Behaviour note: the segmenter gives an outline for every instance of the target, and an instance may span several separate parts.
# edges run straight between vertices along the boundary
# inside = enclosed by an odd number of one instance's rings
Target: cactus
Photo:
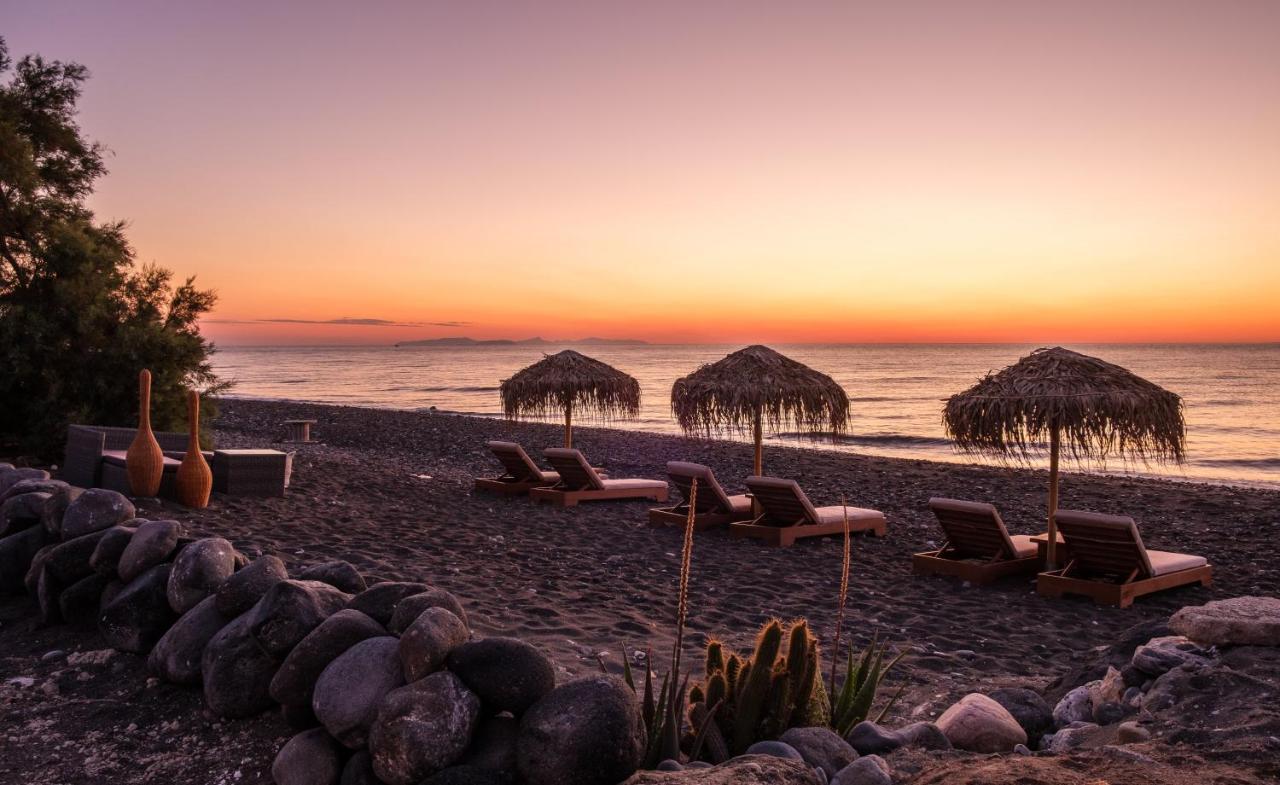
[[[690,724],[695,727],[707,726],[705,750],[698,751],[715,762],[740,753],[756,741],[775,738],[790,727],[829,723],[830,707],[820,674],[818,646],[803,619],[786,626],[776,619],[766,623],[758,633],[753,651],[745,659],[718,641],[708,642],[704,681],[690,690]]]

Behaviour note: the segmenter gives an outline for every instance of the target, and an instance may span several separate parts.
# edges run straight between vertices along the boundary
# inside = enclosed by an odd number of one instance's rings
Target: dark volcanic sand
[[[646,526],[646,502],[604,502],[563,509],[471,492],[472,477],[497,473],[483,441],[500,437],[521,441],[533,453],[562,439],[558,427],[458,416],[270,402],[225,401],[217,428],[218,446],[268,446],[283,436],[282,420],[313,417],[321,444],[283,447],[297,450],[292,488],[285,499],[216,498],[207,510],[194,513],[172,505],[139,515],[180,518],[198,533],[225,535],[243,549],[275,553],[292,565],[342,557],[375,578],[427,580],[462,597],[478,633],[522,636],[548,651],[566,677],[599,669],[598,656],[615,672],[624,653],[651,647],[663,663],[673,636],[681,532]],[[948,579],[912,577],[909,556],[940,541],[925,501],[933,495],[993,501],[1014,533],[1042,532],[1047,482],[1044,472],[930,463],[766,446],[766,472],[797,479],[817,505],[847,503],[884,511],[890,527],[887,538],[855,537],[846,635],[862,645],[874,633],[912,651],[899,673],[909,685],[890,722],[931,718],[964,693],[1007,685],[1045,687],[1076,664],[1091,661],[1135,624],[1163,621],[1180,606],[1245,594],[1275,595],[1280,585],[1273,544],[1280,532],[1280,492],[1144,479],[1067,475],[1062,488],[1062,507],[1133,514],[1150,548],[1201,553],[1217,566],[1213,588],[1187,588],[1142,598],[1131,609],[1098,608],[1084,600],[1042,600],[1028,578],[976,589]],[[122,654],[81,678],[63,661],[39,662],[50,648],[93,650],[104,646],[92,631],[35,630],[27,599],[0,604],[0,674],[36,677],[34,687],[1,686],[0,771],[44,782],[163,782],[181,774],[193,783],[267,782],[270,757],[289,732],[276,716],[217,724],[201,711],[198,691],[147,683],[141,659]],[[842,555],[838,538],[804,541],[789,549],[772,549],[716,531],[698,534],[693,555],[687,661],[698,662],[697,646],[711,634],[745,646],[764,618],[806,616],[819,636],[831,637]],[[732,494],[750,465],[750,445],[580,427],[574,443],[614,477],[662,477],[666,460],[683,459],[709,464]],[[1104,777],[1114,762],[1083,753],[1070,770]],[[1076,781],[1042,771],[1057,762],[1007,770],[1032,782]],[[84,756],[101,755],[102,738],[113,742],[100,776]],[[1214,781],[1218,762],[1192,781]],[[992,770],[973,781],[1008,781]],[[158,730],[162,723],[177,720],[178,730]]]

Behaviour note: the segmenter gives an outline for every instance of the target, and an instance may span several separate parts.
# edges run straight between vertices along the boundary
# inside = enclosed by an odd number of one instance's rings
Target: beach
[[[208,509],[193,512],[166,501],[138,515],[181,519],[194,534],[224,536],[247,554],[273,553],[289,564],[347,559],[370,579],[421,580],[462,597],[475,634],[518,636],[542,648],[556,664],[558,681],[607,669],[620,674],[624,656],[638,666],[649,649],[661,671],[674,635],[681,531],[648,527],[645,502],[606,502],[564,509],[472,492],[473,478],[498,474],[499,467],[483,445],[489,439],[519,440],[533,455],[563,438],[557,426],[477,417],[264,401],[225,400],[215,431],[218,447],[268,447],[295,451],[292,485],[284,499],[215,497]],[[1181,588],[1144,597],[1127,609],[1099,607],[1080,599],[1050,600],[1036,595],[1032,578],[1012,578],[984,588],[911,575],[910,554],[938,546],[942,539],[926,503],[934,495],[996,503],[1012,533],[1033,534],[1044,530],[1046,475],[1040,471],[936,463],[768,445],[765,472],[797,480],[817,506],[840,503],[882,510],[889,524],[886,538],[855,536],[844,638],[861,648],[874,636],[909,652],[890,683],[907,685],[890,718],[898,723],[932,718],[965,693],[1008,686],[1043,688],[1051,706],[1082,669],[1097,668],[1119,641],[1156,636],[1173,610],[1219,598],[1280,593],[1280,571],[1273,565],[1280,491],[1203,483],[1066,474],[1061,507],[1133,515],[1149,548],[1201,554],[1217,567],[1212,588]],[[696,662],[708,636],[745,646],[764,619],[805,617],[828,645],[834,629],[841,561],[840,538],[804,541],[784,550],[710,531],[697,534],[692,557],[685,662]],[[12,717],[71,725],[48,739],[119,735],[127,719],[147,729],[167,717],[200,717],[188,756],[159,771],[227,764],[225,748],[240,748],[238,782],[265,782],[272,754],[290,732],[275,714],[240,723],[220,723],[198,709],[199,693],[145,681],[139,662],[88,696],[74,679],[30,706],[6,697]],[[740,491],[751,462],[751,446],[743,444],[581,426],[574,445],[614,477],[663,478],[666,460],[692,460],[712,467],[730,494]],[[5,600],[0,613],[0,660],[6,673],[51,672],[57,665],[39,660],[52,647],[95,648],[61,628],[35,630],[24,600]],[[10,771],[51,772],[50,782],[96,782],[76,753],[29,733],[20,760],[3,762]],[[1207,772],[1227,758],[1243,771],[1275,754],[1244,733],[1237,743],[1179,753],[1203,757]],[[138,733],[112,755],[97,746],[91,753],[123,765],[129,754],[163,759],[169,734]],[[282,445],[284,419],[313,418],[315,444]],[[127,698],[110,698],[111,690],[137,690]]]

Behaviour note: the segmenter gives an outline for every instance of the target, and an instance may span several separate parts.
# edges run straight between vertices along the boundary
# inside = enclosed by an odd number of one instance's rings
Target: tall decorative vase
[[[185,455],[177,471],[175,483],[175,493],[178,502],[186,506],[201,509],[208,505],[212,484],[212,472],[201,451],[199,439],[199,394],[193,390],[188,392],[189,438]]]
[[[151,373],[145,369],[139,373],[139,396],[140,402],[139,423],[136,435],[126,454],[126,470],[131,491],[134,496],[153,497],[158,494],[163,476],[163,453],[153,433],[150,420]]]

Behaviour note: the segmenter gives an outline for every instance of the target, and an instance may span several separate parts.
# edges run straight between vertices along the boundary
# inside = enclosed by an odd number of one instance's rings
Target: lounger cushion
[[[1153,550],[1148,549],[1146,552],[1151,565],[1153,577],[1172,573],[1204,566],[1208,563],[1204,557],[1186,554]]]
[[[625,489],[634,490],[646,490],[667,489],[667,484],[665,481],[644,479],[606,479],[601,481],[605,490],[621,490]]]
[[[742,495],[736,495],[727,497],[730,507],[731,512],[736,513],[749,513],[752,508],[752,498],[744,494]]]
[[[126,451],[104,450],[102,456],[105,463],[120,467],[126,467]],[[167,456],[162,456],[164,471],[175,471],[180,465],[182,460]]]
[[[885,517],[881,512],[864,508],[836,506],[819,507],[815,509],[816,523],[821,524],[838,524],[843,522],[846,509],[851,525],[881,520]]]
[[[1028,558],[1034,556],[1038,549],[1037,543],[1033,542],[1031,535],[1011,535],[1010,539],[1013,545],[1015,553],[1015,558]]]

